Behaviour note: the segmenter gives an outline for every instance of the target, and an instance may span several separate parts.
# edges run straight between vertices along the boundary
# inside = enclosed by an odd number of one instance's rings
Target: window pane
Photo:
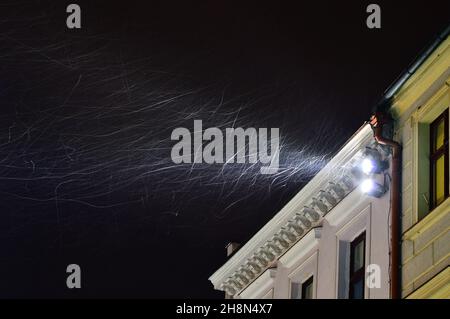
[[[365,240],[361,241],[354,247],[353,258],[353,272],[355,272],[360,269],[364,266],[364,248]]]
[[[303,284],[302,287],[302,299],[313,299],[313,281],[311,280],[309,280]]]
[[[438,205],[444,200],[445,194],[445,158],[446,157],[442,156],[437,159],[436,163],[435,172],[435,181],[436,205]]]
[[[301,299],[301,298],[300,291],[301,293],[300,286],[301,286],[300,283],[291,282],[291,294],[290,298],[293,299]]]
[[[352,288],[350,298],[353,299],[363,299],[364,297],[364,281],[365,280],[361,279],[360,280],[353,283],[352,284]]]
[[[444,145],[445,131],[445,123],[443,118],[437,125],[434,137],[435,135],[435,146],[434,150],[437,150]]]

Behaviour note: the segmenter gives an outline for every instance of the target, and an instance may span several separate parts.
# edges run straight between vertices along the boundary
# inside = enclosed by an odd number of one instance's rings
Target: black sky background
[[[77,1],[82,10],[82,30],[70,30],[65,27],[67,1],[0,1],[0,264],[0,297],[150,297],[221,298],[222,294],[213,290],[207,278],[226,261],[224,246],[230,241],[245,242],[277,212],[324,164],[330,157],[365,121],[384,91],[449,22],[449,4],[445,1],[378,1],[382,9],[382,30],[370,30],[365,26],[367,1],[300,1],[296,3],[221,1]],[[220,127],[279,127],[282,140],[280,174],[261,177],[259,170],[245,165],[174,165],[170,159],[170,134],[174,127],[192,127],[193,119],[202,119],[206,125]],[[82,270],[82,289],[66,289],[66,265],[78,263]]]

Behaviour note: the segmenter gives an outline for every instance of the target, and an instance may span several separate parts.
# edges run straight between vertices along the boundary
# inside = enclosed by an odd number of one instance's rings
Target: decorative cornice
[[[276,268],[270,268],[266,270],[257,278],[257,279],[253,281],[252,285],[249,285],[246,289],[241,292],[241,297],[243,298],[247,298],[247,296],[256,296],[260,295],[270,289],[270,288],[274,283],[277,270]]]
[[[270,267],[302,238],[307,235],[309,230],[320,225],[324,216],[328,213],[345,197],[359,185],[361,177],[359,166],[363,151],[368,147],[376,148],[378,144],[375,143],[370,125],[364,124],[347,142],[341,149],[313,179],[290,201],[259,231],[219,269],[209,278],[216,289],[225,291],[232,296],[238,294],[258,278],[264,271]]]
[[[322,227],[313,228],[304,236],[282,256],[279,259],[280,263],[287,268],[291,268],[297,261],[301,259],[307,254],[311,252],[314,248],[318,246],[319,241],[321,234]]]

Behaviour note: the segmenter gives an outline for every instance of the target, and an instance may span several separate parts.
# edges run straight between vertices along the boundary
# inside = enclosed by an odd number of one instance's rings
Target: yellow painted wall
[[[449,298],[450,276],[449,266],[450,262],[450,197],[430,213],[426,201],[428,195],[428,164],[426,159],[428,155],[428,139],[424,132],[430,123],[450,105],[450,41],[448,37],[428,58],[403,86],[394,97],[392,112],[397,121],[395,137],[403,145],[402,183],[402,296],[410,298]]]

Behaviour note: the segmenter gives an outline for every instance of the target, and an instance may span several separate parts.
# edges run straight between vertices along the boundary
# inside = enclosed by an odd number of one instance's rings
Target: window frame
[[[297,294],[300,290],[300,294],[301,294],[301,289],[302,284],[300,282],[296,281],[292,281],[291,280],[289,290],[290,288],[289,295],[289,299],[295,300],[296,299],[302,299],[302,295],[299,296],[301,297],[299,298],[294,298],[293,292],[294,290],[294,286],[296,286]]]
[[[364,231],[355,238],[350,242],[350,258],[348,288],[348,295],[349,299],[354,299],[353,292],[354,294],[353,288],[353,284],[361,279],[363,283],[362,295],[362,299],[366,298],[365,297],[365,281],[366,247],[366,232]],[[363,266],[355,272],[354,268],[354,255],[355,247],[363,241],[363,255],[362,253],[363,261]]]
[[[312,275],[304,281],[301,285],[301,299],[314,299],[314,275]],[[311,291],[311,298],[305,298],[306,292],[306,287],[310,287]]]
[[[430,143],[429,147],[430,155],[429,154],[430,166],[429,190],[430,194],[429,209],[430,212],[437,207],[446,200],[449,196],[449,110],[447,107],[430,125]],[[443,200],[439,203],[437,203],[436,192],[436,181],[435,171],[437,160],[442,156],[444,156],[444,196]],[[436,139],[436,130],[439,123],[444,119],[444,141],[442,146],[438,149],[434,151]]]
[[[307,248],[309,251],[303,256],[293,264],[288,265],[286,264],[282,264],[288,268],[288,279],[289,283],[288,294],[287,298],[292,299],[297,299],[293,297],[292,291],[292,287],[295,283],[298,288],[298,299],[302,299],[301,292],[302,294],[302,283],[303,283],[312,276],[315,278],[318,278],[318,251],[315,243],[313,248]],[[317,280],[313,280],[313,299],[317,299]]]

